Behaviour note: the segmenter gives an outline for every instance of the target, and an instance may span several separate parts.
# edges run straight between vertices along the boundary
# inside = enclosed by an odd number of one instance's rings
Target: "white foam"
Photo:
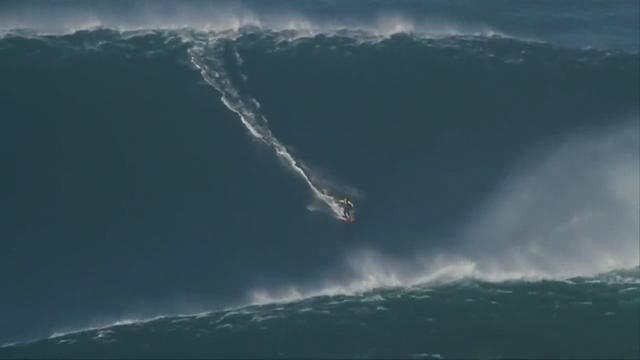
[[[639,155],[640,142],[637,115],[634,120],[598,133],[578,134],[565,139],[552,148],[534,152],[529,160],[522,161],[516,170],[477,211],[467,224],[462,224],[454,246],[436,252],[418,251],[412,256],[397,258],[382,254],[372,249],[359,250],[346,256],[346,267],[352,274],[344,280],[322,280],[315,284],[255,291],[251,294],[256,303],[299,300],[307,297],[362,293],[373,289],[389,287],[404,287],[444,283],[468,278],[492,282],[500,282],[509,280],[532,281],[551,279],[577,286],[576,282],[568,279],[577,276],[589,276],[613,270],[635,267],[639,263],[637,241],[640,236]],[[601,279],[608,283],[639,283],[637,278],[608,274]]]
[[[280,32],[286,31],[298,37],[307,37],[319,34],[333,34],[346,30],[354,32],[364,32],[375,37],[387,37],[399,33],[418,33],[431,37],[470,35],[492,36],[502,32],[494,27],[479,23],[467,23],[455,20],[395,11],[380,12],[373,16],[355,18],[349,15],[335,16],[330,19],[325,19],[291,9],[284,11],[259,11],[245,5],[234,5],[215,3],[183,3],[172,5],[177,8],[169,15],[162,5],[156,6],[150,3],[143,7],[131,7],[126,14],[111,10],[107,7],[97,8],[90,6],[58,6],[54,3],[35,8],[27,3],[8,7],[0,15],[0,30],[29,29],[42,34],[66,34],[100,27],[122,31],[171,30],[194,29],[200,31],[231,32],[246,28],[252,28]]]
[[[234,85],[223,56],[224,52],[224,46],[229,45],[225,42],[230,36],[213,35],[205,39],[190,38],[195,44],[189,51],[192,63],[200,72],[204,80],[221,94],[221,100],[227,108],[237,114],[239,118],[252,137],[270,147],[286,167],[291,170],[304,181],[315,197],[323,203],[330,209],[334,217],[339,218],[342,213],[342,209],[336,197],[332,195],[325,189],[320,188],[312,179],[305,169],[308,169],[299,160],[295,159],[287,149],[272,133],[267,124],[267,119],[258,112],[259,102],[247,94],[240,94]],[[233,52],[237,67],[241,66],[242,60],[239,53],[234,47]]]
[[[216,327],[216,330],[225,329],[229,329],[233,327],[233,325],[228,323],[226,323],[221,325],[220,325]]]
[[[619,293],[624,293],[637,290],[639,288],[635,287],[631,287],[627,288],[619,290]]]
[[[277,315],[264,315],[256,314],[254,315],[253,315],[250,321],[253,322],[258,322],[258,323],[270,320],[281,318],[281,316]]]
[[[131,325],[135,325],[142,324],[161,319],[168,317],[168,315],[161,315],[142,319],[123,319],[113,322],[107,323],[102,325],[82,328],[71,330],[63,331],[59,331],[52,333],[49,337],[49,339],[53,339],[79,333],[98,330],[101,330],[118,326]]]
[[[114,340],[112,339],[107,339],[111,336],[110,335],[114,333],[114,331],[110,330],[99,330],[97,335],[92,338],[94,340],[98,340],[105,339],[102,341],[107,340]]]

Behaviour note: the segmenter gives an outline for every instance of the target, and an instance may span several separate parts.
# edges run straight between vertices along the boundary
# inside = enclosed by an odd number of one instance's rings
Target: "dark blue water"
[[[380,289],[353,296],[321,296],[298,301],[258,306],[187,316],[158,318],[136,323],[126,322],[106,328],[59,335],[52,338],[28,344],[0,348],[0,355],[7,358],[30,357],[126,357],[132,354],[145,358],[277,357],[404,358],[434,359],[491,357],[496,358],[524,357],[529,358],[632,358],[638,355],[638,323],[631,320],[639,317],[638,272],[637,268],[632,271],[611,273],[592,278],[575,278],[567,281],[511,282],[496,284],[481,282],[456,282],[441,286]]]
[[[636,272],[626,281],[579,286],[556,280],[638,266],[639,71],[637,2],[531,2],[518,4],[494,1],[482,6],[472,2],[6,3],[0,5],[0,343],[47,339],[53,333],[104,326],[123,320],[215,311],[203,319],[186,317],[188,326],[172,336],[175,317],[113,329],[108,341],[83,343],[99,330],[3,350],[7,356],[486,356],[580,357],[638,357]],[[294,311],[263,330],[260,321],[245,321],[250,331],[223,333],[215,329],[222,309],[286,299]],[[381,311],[344,308],[330,316],[298,321],[309,301],[312,312],[344,298],[356,301],[378,294],[395,298]],[[337,198],[348,195],[356,203],[356,223],[345,225],[330,208]],[[501,301],[497,319],[483,305],[486,288],[504,288],[520,295]],[[416,286],[445,294],[434,303],[402,295]],[[257,332],[264,333],[254,352],[241,351]],[[430,326],[425,318],[447,318],[446,327]],[[453,305],[481,297],[483,306]],[[549,309],[568,309],[558,320]],[[613,329],[605,342],[599,328]],[[464,328],[465,337],[453,337],[454,329]],[[279,305],[267,305],[259,311],[273,312]],[[295,340],[294,334],[316,334]]]

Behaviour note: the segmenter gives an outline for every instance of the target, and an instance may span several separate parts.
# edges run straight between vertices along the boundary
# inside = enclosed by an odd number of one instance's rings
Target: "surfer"
[[[352,219],[352,212],[354,205],[348,198],[345,198],[338,201],[341,204],[343,213],[342,216],[346,219]]]

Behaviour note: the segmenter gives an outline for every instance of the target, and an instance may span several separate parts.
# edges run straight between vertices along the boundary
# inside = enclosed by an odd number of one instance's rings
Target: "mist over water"
[[[612,2],[604,0],[592,1],[586,6],[580,1],[511,3],[502,1],[492,1],[479,8],[474,1],[461,1],[454,3],[442,0],[425,1],[409,0],[390,1],[382,0],[367,1],[355,0],[340,1],[332,0],[275,1],[265,2],[260,0],[230,1],[162,1],[104,2],[69,1],[43,4],[37,1],[7,1],[0,5],[0,30],[12,30],[19,29],[58,34],[99,27],[123,30],[181,29],[185,28],[220,31],[251,26],[274,30],[295,30],[314,34],[345,29],[359,30],[379,35],[407,32],[421,33],[439,37],[455,35],[506,35],[561,44],[566,46],[595,47],[636,51],[640,45],[637,35],[640,6],[632,1]]]
[[[617,271],[638,267],[640,127],[638,103],[637,3],[594,2],[576,13],[570,4],[532,3],[520,8],[494,1],[479,9],[474,3],[422,2],[301,2],[264,2],[3,3],[0,7],[0,110],[3,120],[0,157],[8,175],[0,181],[4,203],[0,227],[5,249],[0,255],[0,274],[11,280],[0,285],[0,324],[0,343],[23,342],[79,329],[108,327],[115,333],[132,331],[142,319],[174,319],[172,315],[214,311],[212,316],[226,316],[222,310],[251,313],[250,303],[265,306],[237,339],[251,338],[254,325],[276,318],[298,319],[295,314],[332,312],[333,301],[371,303],[370,298],[397,299],[365,309],[340,308],[337,319],[374,324],[380,311],[402,314],[415,304],[424,323],[397,332],[405,337],[429,328],[435,307],[448,314],[448,299],[484,298],[474,291],[493,286],[522,295],[500,314],[506,324],[517,317],[516,302],[527,308],[527,292],[546,293],[540,304],[553,303],[571,313],[557,329],[571,329],[580,310],[590,327],[599,326],[605,313],[625,314],[631,321],[635,275]],[[185,318],[184,336],[190,338],[203,317],[214,325],[213,339],[223,339],[218,331],[244,325],[203,316]],[[349,196],[356,202],[357,222],[348,225],[339,221],[338,197]],[[424,287],[448,293],[434,304],[419,302],[405,293]],[[614,333],[630,336],[624,316],[607,315]],[[92,333],[89,341],[125,344],[123,337]],[[417,348],[411,353],[377,350],[370,354],[436,356]],[[580,276],[589,277],[577,291],[558,285]],[[80,338],[55,336],[48,344],[84,343]],[[475,352],[458,356],[523,354],[505,347],[503,352]],[[604,281],[598,274],[612,271],[627,282]],[[276,304],[286,301],[296,310],[283,316]],[[547,339],[552,354],[570,354]],[[597,306],[575,310],[575,303],[591,302]],[[131,354],[136,345],[128,342],[120,354]],[[346,346],[340,356],[354,356],[354,349]],[[545,327],[530,318],[525,327]],[[303,318],[321,328],[324,320]],[[573,345],[582,341],[560,332]],[[302,356],[315,352],[310,348],[293,353]],[[482,327],[494,320],[482,319],[476,325]],[[535,311],[548,315],[546,304]]]
[[[640,129],[637,121],[628,121],[599,133],[578,133],[562,139],[548,149],[535,149],[527,155],[472,213],[466,221],[461,221],[451,237],[444,240],[450,243],[445,249],[418,249],[413,254],[399,258],[389,258],[374,249],[360,249],[348,254],[346,264],[355,277],[345,283],[332,283],[328,279],[318,288],[299,289],[292,287],[283,288],[278,295],[263,291],[254,292],[255,302],[262,303],[277,300],[290,300],[315,295],[359,292],[387,286],[406,286],[462,279],[467,277],[491,281],[518,279],[568,278],[574,276],[598,273],[637,266],[640,261],[638,250],[640,208],[638,188],[640,172],[638,158]]]

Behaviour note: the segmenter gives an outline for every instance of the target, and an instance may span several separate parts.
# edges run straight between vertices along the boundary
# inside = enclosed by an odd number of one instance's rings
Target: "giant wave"
[[[42,65],[65,79],[66,64],[90,64],[106,69],[119,63],[124,72],[143,78],[159,75],[143,68],[157,62],[194,76],[168,82],[173,85],[200,81],[202,101],[220,102],[231,117],[217,112],[210,119],[214,127],[233,116],[241,121],[227,122],[226,129],[243,123],[245,141],[232,148],[255,148],[256,154],[237,158],[260,163],[261,171],[242,173],[256,180],[265,175],[263,187],[279,194],[275,197],[252,192],[238,202],[256,207],[251,223],[271,235],[255,239],[277,249],[287,248],[301,262],[290,264],[296,269],[311,261],[308,271],[288,279],[285,267],[266,272],[257,282],[252,275],[242,275],[228,301],[217,303],[212,295],[198,295],[207,304],[181,310],[195,311],[242,303],[266,304],[287,300],[301,304],[323,296],[349,297],[387,287],[409,287],[432,282],[445,283],[467,277],[490,281],[567,278],[638,265],[638,158],[637,55],[624,51],[569,48],[484,31],[431,33],[394,26],[391,32],[339,28],[271,29],[245,25],[217,30],[155,30],[117,31],[106,29],[81,30],[67,35],[45,35],[9,30],[0,41],[3,69],[45,74]],[[343,194],[358,198],[360,219],[347,231],[332,219],[306,209],[328,209],[336,216],[340,211],[334,200]],[[341,355],[467,356],[450,351],[420,350],[404,353],[349,348]],[[233,239],[248,235],[236,232],[238,219],[219,213],[211,220],[225,237]],[[247,262],[250,274],[278,261],[278,255],[266,249],[265,258],[254,270]],[[214,153],[212,165],[237,163],[232,154]],[[173,306],[163,303],[155,313],[170,313]],[[91,338],[110,339],[109,332],[89,334]],[[315,260],[307,250],[310,245],[322,254]],[[220,205],[233,211],[237,200]],[[258,186],[259,181],[245,180],[244,186]],[[212,253],[212,263],[227,255]],[[495,357],[503,353],[487,352],[473,353]],[[76,316],[66,327],[79,323]],[[259,354],[283,355],[265,350]],[[293,242],[308,237],[299,246]],[[504,354],[519,355],[507,349]]]

